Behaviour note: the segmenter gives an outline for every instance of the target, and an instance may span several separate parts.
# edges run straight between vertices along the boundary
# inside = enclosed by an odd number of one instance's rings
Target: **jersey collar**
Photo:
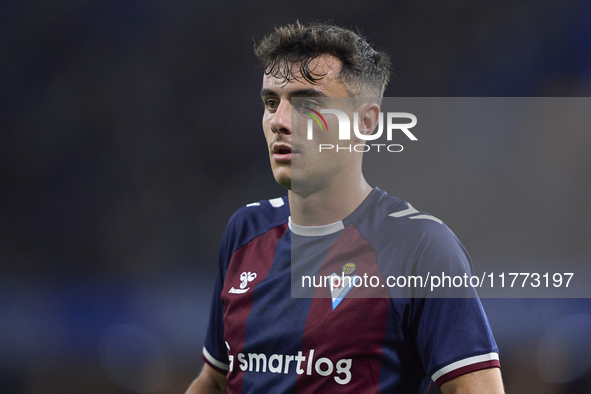
[[[345,228],[342,221],[335,222],[330,224],[318,226],[305,226],[294,224],[291,220],[291,216],[289,216],[288,221],[288,225],[291,232],[297,235],[304,236],[324,236],[332,234],[340,231]]]
[[[374,201],[379,195],[385,193],[375,186],[368,196],[353,213],[344,219],[330,224],[318,226],[304,226],[295,224],[291,220],[291,215],[288,219],[288,225],[291,232],[296,235],[303,236],[324,236],[336,233],[344,229],[348,225],[355,221],[360,216],[364,214],[366,210]]]

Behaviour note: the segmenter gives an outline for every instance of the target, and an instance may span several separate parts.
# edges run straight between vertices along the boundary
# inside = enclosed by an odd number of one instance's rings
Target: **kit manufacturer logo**
[[[240,289],[237,289],[233,287],[229,290],[229,293],[236,294],[242,294],[247,292],[250,288],[251,287],[247,287],[249,282],[252,282],[257,276],[257,274],[253,272],[243,272],[240,276],[240,280],[241,282],[239,288]]]

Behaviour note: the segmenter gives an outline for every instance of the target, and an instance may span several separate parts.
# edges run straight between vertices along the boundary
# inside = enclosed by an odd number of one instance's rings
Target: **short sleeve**
[[[500,367],[497,347],[487,317],[480,301],[473,289],[469,288],[462,292],[453,294],[464,294],[465,298],[413,298],[413,322],[417,332],[416,342],[425,369],[430,377],[438,386],[458,376],[479,370],[494,367]],[[419,270],[452,277],[468,275],[472,275],[472,263],[466,250],[447,226],[434,223],[429,226],[432,230],[418,257]]]
[[[488,320],[478,298],[451,299],[447,298],[431,298],[429,299],[414,299],[419,304],[417,310],[419,321],[417,344],[424,368],[433,381],[439,386],[447,381],[464,374],[482,369],[500,366],[497,347],[490,328]]]
[[[233,220],[231,219],[222,239],[220,250],[218,269],[212,297],[208,326],[206,334],[204,347],[202,353],[203,360],[213,368],[222,374],[226,374],[229,368],[229,363],[227,355],[227,350],[224,339],[223,304],[221,300],[221,295],[223,287],[226,269],[227,269],[231,255],[230,231]]]
[[[223,305],[221,301],[221,291],[223,286],[223,282],[219,271],[218,273],[214,288],[210,311],[209,320],[202,356],[204,361],[208,363],[214,369],[221,373],[226,374],[229,367],[226,347],[223,337],[224,333],[223,310]]]

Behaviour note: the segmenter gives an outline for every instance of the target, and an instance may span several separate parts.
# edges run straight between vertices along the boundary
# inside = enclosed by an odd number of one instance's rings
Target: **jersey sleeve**
[[[439,298],[419,299],[418,312],[420,319],[417,341],[418,348],[422,358],[424,367],[431,379],[439,386],[449,380],[462,375],[479,370],[494,367],[500,367],[497,347],[495,342],[486,316],[478,298],[451,299]]]
[[[208,326],[204,345],[202,355],[203,360],[213,368],[219,372],[225,375],[229,368],[229,364],[226,345],[224,339],[223,305],[221,298],[225,275],[231,256],[232,240],[231,230],[233,226],[236,214],[230,220],[226,229],[221,243],[218,268],[211,304]]]
[[[500,367],[497,347],[487,317],[474,289],[463,287],[462,293],[451,293],[455,295],[461,294],[461,298],[441,298],[429,297],[413,299],[413,322],[417,335],[416,342],[425,369],[430,377],[438,386],[458,376],[479,370],[494,367]],[[430,229],[417,259],[418,270],[432,274],[464,277],[465,274],[472,275],[472,264],[468,254],[455,235],[443,224],[430,221],[426,226]]]
[[[222,374],[226,374],[229,368],[226,348],[223,336],[224,332],[223,313],[223,305],[221,301],[221,293],[223,285],[223,278],[219,269],[214,288],[209,318],[209,322],[206,334],[205,342],[202,353],[203,360],[213,368]]]
[[[227,345],[224,339],[224,305],[221,299],[225,278],[233,253],[242,246],[274,226],[285,223],[289,214],[289,209],[287,196],[250,204],[237,210],[232,216],[229,221],[221,241],[218,270],[214,287],[209,318],[204,347],[202,353],[203,360],[214,369],[223,374],[227,373],[229,369],[229,362]]]

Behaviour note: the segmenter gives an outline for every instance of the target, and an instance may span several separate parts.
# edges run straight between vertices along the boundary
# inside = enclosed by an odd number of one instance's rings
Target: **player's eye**
[[[311,108],[311,110],[320,111],[321,107],[322,107],[320,103],[316,100],[308,99],[304,99],[298,104],[298,108],[297,109],[300,113],[305,114],[309,113]]]
[[[306,99],[302,101],[302,107],[304,107],[314,109],[319,109],[320,107],[320,103],[315,100],[307,99]]]
[[[265,108],[272,111],[277,109],[278,105],[278,101],[275,99],[266,99],[264,102]]]

